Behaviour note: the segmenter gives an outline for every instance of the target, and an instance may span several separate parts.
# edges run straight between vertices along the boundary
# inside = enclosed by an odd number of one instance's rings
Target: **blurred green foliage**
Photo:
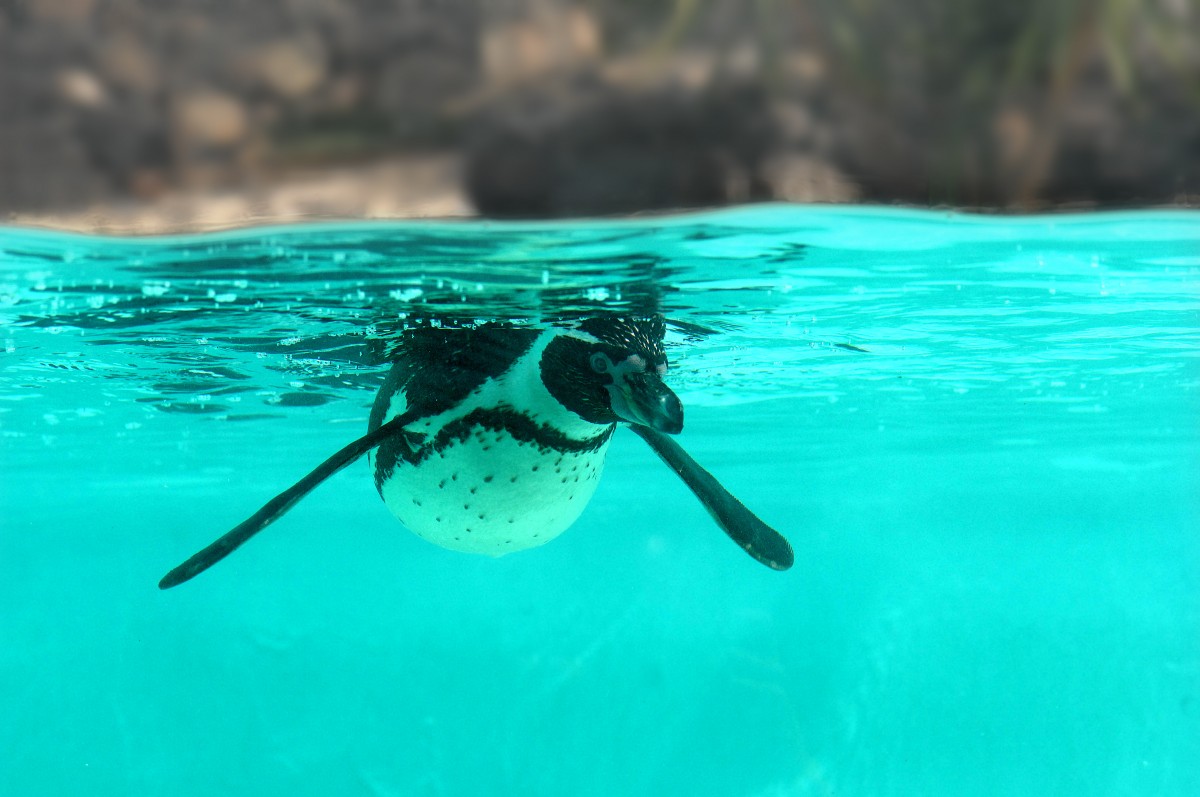
[[[1200,111],[1200,0],[927,0],[759,0],[742,6],[755,17],[761,66],[770,85],[778,86],[782,37],[820,54],[831,90],[841,98],[879,111],[871,119],[881,138],[898,137],[925,153],[931,201],[1035,204],[1050,174],[1070,99],[1086,84],[1102,81],[1134,114],[1153,91],[1168,83]],[[661,50],[681,47],[722,0],[673,0],[654,47]],[[1013,128],[1029,131],[1022,137]]]

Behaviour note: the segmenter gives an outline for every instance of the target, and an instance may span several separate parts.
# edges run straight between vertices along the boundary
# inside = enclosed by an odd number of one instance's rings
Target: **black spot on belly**
[[[494,476],[492,475],[486,475],[483,480],[485,483],[489,483],[493,481]]]
[[[518,479],[517,475],[513,475],[510,479],[510,483],[515,483]]]
[[[472,486],[469,491],[472,495],[476,494],[477,490],[478,490],[478,486]]]

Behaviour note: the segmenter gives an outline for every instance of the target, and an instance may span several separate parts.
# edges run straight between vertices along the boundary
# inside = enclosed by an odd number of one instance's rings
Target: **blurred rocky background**
[[[478,0],[0,0],[0,220],[102,230],[155,231],[297,218],[429,216],[561,217],[700,207],[759,200],[896,203],[1024,210],[1196,203],[1200,195],[1200,0]]]

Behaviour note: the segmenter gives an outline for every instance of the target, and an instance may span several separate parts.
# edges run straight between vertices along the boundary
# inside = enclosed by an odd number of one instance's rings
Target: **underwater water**
[[[358,223],[265,228],[176,237],[122,240],[0,228],[0,794],[11,795],[873,795],[1200,795],[1200,213],[1190,211],[995,218],[929,212],[763,206],[706,214],[578,224]],[[598,491],[578,522],[550,545],[496,559],[442,550],[405,531],[376,496],[365,460],[339,473],[229,559],[179,588],[160,592],[157,579],[363,431],[386,366],[379,351],[404,323],[503,319],[538,326],[611,311],[666,315],[670,383],[687,408],[681,444],[759,515],[790,538],[797,560],[788,572],[769,571],[729,542],[682,483],[628,430],[617,430]]]

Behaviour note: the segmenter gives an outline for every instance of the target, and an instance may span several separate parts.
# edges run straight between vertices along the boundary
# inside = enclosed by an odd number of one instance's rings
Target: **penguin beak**
[[[656,374],[641,372],[615,373],[613,383],[606,385],[610,395],[610,404],[615,414],[624,421],[641,425],[668,434],[677,434],[683,429],[683,408],[679,399]]]

